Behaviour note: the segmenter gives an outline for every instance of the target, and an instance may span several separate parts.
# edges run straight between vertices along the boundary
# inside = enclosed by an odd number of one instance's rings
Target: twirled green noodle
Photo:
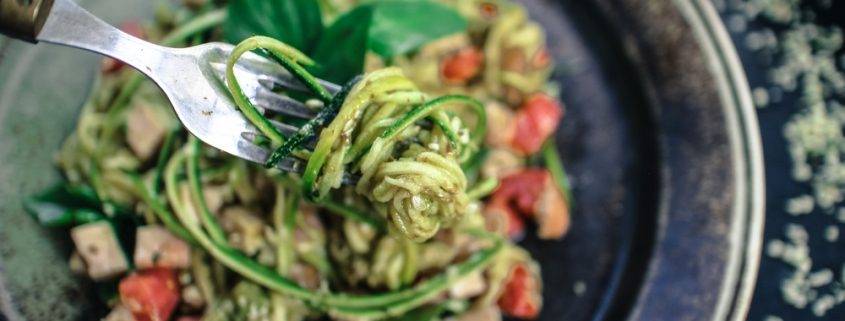
[[[412,240],[423,241],[433,236],[441,227],[451,225],[466,213],[469,200],[466,194],[467,182],[459,160],[467,159],[477,147],[486,127],[483,107],[479,102],[464,96],[446,96],[430,100],[397,68],[385,68],[366,75],[346,92],[336,117],[320,134],[314,152],[309,155],[302,179],[304,194],[315,200],[323,199],[332,189],[340,188],[346,172],[361,174],[355,190],[372,202],[373,208],[390,221],[397,231]],[[250,50],[265,48],[278,61],[311,88],[320,100],[330,103],[327,108],[334,108],[337,102],[327,98],[324,90],[310,74],[305,73],[297,62],[313,63],[297,50],[278,41],[264,37],[252,37],[237,45],[228,62],[227,83],[236,103],[248,119],[275,143],[282,144],[285,138],[263,117],[241,91],[233,72],[233,67],[240,55]],[[476,114],[475,129],[471,134],[459,117],[449,114],[444,108],[453,104],[470,106]],[[295,144],[302,141],[314,131],[310,124],[292,140]],[[434,124],[430,130],[417,124],[424,118]],[[277,151],[270,163],[286,155]],[[297,146],[283,146],[282,150],[292,151]]]

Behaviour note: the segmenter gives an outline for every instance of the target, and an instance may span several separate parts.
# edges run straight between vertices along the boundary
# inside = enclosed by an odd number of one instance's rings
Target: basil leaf
[[[429,0],[396,0],[377,2],[373,3],[374,11],[370,28],[368,48],[386,59],[399,55],[409,53],[434,40],[466,30],[467,22],[459,13],[443,4]]]
[[[345,83],[362,72],[366,53],[369,27],[373,16],[373,7],[368,5],[355,8],[337,19],[323,34],[311,57],[320,64],[311,70],[319,77],[337,83]]]
[[[467,26],[466,20],[456,11],[440,3],[430,0],[391,0],[389,1],[374,1],[359,6],[339,17],[323,34],[311,57],[321,65],[313,70],[319,77],[338,83],[344,83],[362,71],[366,52],[370,50],[385,58],[389,58],[411,52],[432,41],[446,36],[464,31]]]
[[[84,186],[74,186],[61,184],[50,188],[40,194],[25,200],[24,207],[40,224],[50,227],[63,227],[77,225],[100,220],[105,218],[100,212],[101,204],[95,193],[90,187]]]
[[[300,50],[308,52],[318,40],[323,30],[322,17],[318,2],[313,0],[231,0],[228,6],[228,15],[223,27],[225,40],[231,43],[236,44],[245,39],[255,35],[268,36],[284,42]]]

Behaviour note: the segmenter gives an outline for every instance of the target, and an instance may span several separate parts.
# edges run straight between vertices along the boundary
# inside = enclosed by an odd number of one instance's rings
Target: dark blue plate
[[[759,261],[763,214],[763,174],[757,124],[743,72],[715,11],[706,0],[635,0],[555,1],[525,0],[532,16],[547,28],[552,53],[560,64],[554,79],[560,84],[567,114],[557,135],[563,159],[572,178],[576,202],[571,233],[561,242],[543,242],[531,238],[523,242],[543,265],[545,306],[540,320],[666,320],[711,321],[744,320]],[[99,57],[79,51],[45,45],[36,46],[0,39],[0,313],[0,320],[89,320],[101,317],[102,310],[91,303],[86,285],[72,277],[66,267],[68,243],[35,224],[21,209],[21,199],[59,180],[51,156],[72,129],[77,112],[90,87]],[[150,1],[80,0],[81,4],[112,23],[151,13]]]

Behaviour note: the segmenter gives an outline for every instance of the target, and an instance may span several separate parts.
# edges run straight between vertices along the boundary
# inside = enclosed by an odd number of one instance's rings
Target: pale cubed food
[[[85,224],[76,227],[71,230],[71,236],[78,252],[87,266],[88,276],[95,280],[101,280],[110,278],[118,275],[128,270],[128,262],[120,246],[116,236],[111,226],[108,222],[102,221]]]
[[[136,244],[134,256],[134,261],[136,266],[141,269],[155,267],[186,268],[190,267],[191,248],[188,244],[171,233],[166,228],[159,226],[142,226],[137,229],[136,236]]]

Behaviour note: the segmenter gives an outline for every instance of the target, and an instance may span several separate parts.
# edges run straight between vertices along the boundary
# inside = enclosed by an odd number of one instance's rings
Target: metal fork
[[[156,45],[131,36],[108,24],[79,6],[71,0],[35,0],[26,5],[17,0],[0,0],[0,32],[10,36],[35,43],[39,41],[84,49],[105,55],[122,61],[146,75],[158,85],[170,101],[179,119],[188,131],[207,144],[233,155],[254,162],[263,163],[270,153],[253,143],[253,138],[260,134],[243,116],[234,104],[224,84],[226,60],[234,46],[224,43],[211,43],[185,48],[172,48]],[[304,91],[305,87],[281,67],[256,54],[246,53],[235,67],[235,74],[246,95],[260,108],[284,115],[302,118],[311,118],[317,113],[304,104],[289,97],[276,93],[274,89]],[[288,157],[277,166],[284,171],[299,172],[304,168],[300,160]],[[290,135],[297,131],[297,127],[276,122],[276,126],[283,134]],[[340,90],[340,86],[326,81],[320,81],[332,95]]]

